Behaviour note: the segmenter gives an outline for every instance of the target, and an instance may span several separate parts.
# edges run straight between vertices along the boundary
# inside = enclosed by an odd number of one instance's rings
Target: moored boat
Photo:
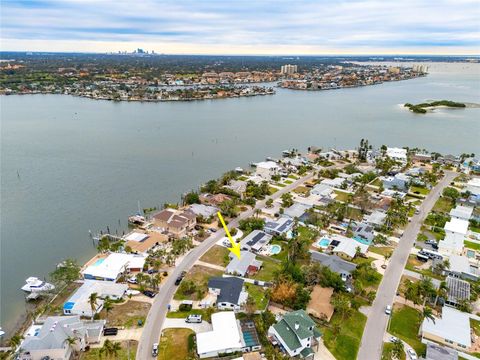
[[[26,284],[20,289],[26,292],[39,292],[50,291],[56,288],[55,287],[54,285],[47,282],[41,280],[36,277],[30,277],[26,279]]]

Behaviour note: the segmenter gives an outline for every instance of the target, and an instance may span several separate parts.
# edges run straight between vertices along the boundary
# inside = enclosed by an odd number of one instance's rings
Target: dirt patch
[[[311,299],[307,307],[307,312],[315,317],[320,319],[324,318],[329,322],[334,312],[334,308],[332,304],[331,306],[330,300],[333,294],[333,288],[324,288],[319,286],[315,286],[311,294]]]
[[[142,325],[145,323],[145,319],[149,311],[151,304],[149,303],[136,301],[134,300],[130,300],[125,303],[119,304],[114,305],[112,309],[107,316],[106,310],[101,310],[100,317],[102,319],[107,319],[108,326],[124,327],[129,328],[135,327],[139,327],[138,322],[141,321]]]

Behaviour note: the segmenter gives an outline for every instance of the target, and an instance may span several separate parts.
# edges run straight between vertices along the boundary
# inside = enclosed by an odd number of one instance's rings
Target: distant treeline
[[[416,104],[407,103],[403,105],[409,108],[412,112],[417,113],[423,114],[427,112],[428,111],[424,108],[439,106],[443,106],[459,108],[465,108],[466,106],[464,103],[456,102],[448,100],[440,100],[438,101],[428,102]]]

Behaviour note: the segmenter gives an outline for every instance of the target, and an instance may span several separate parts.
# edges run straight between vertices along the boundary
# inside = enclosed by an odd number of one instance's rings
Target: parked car
[[[385,314],[390,315],[391,315],[392,309],[391,305],[387,305],[385,310]]]
[[[152,291],[146,290],[142,292],[144,293],[143,294],[151,298],[154,298],[156,295],[156,293]]]
[[[185,320],[186,323],[201,323],[202,321],[202,317],[201,315],[197,315],[191,314],[193,315],[189,315]]]
[[[140,293],[140,291],[131,289],[128,289],[125,294],[128,296],[132,296],[139,295]]]
[[[396,336],[391,336],[389,340],[390,340],[390,342],[394,343],[400,341],[399,338],[395,337]]]
[[[417,360],[418,358],[414,350],[410,348],[410,349],[407,350],[407,353],[410,359],[413,360]]]
[[[420,212],[417,208],[415,211],[416,216],[417,215],[421,213]]]
[[[182,271],[182,272],[177,278],[175,281],[175,285],[177,285],[178,286],[181,282],[185,276],[186,275],[186,271]]]
[[[129,278],[128,277],[127,282],[133,284],[137,284],[138,282],[136,278],[136,276],[133,276]]]
[[[160,272],[159,271],[155,269],[150,269],[146,272],[149,274],[152,274]]]
[[[152,357],[157,357],[158,355],[158,349],[159,345],[158,343],[154,343],[152,347]]]
[[[342,273],[341,276],[342,281],[346,282],[347,278],[347,275],[344,273]]]
[[[103,333],[104,336],[114,336],[118,334],[118,328],[114,327],[109,327],[111,328],[104,328]]]

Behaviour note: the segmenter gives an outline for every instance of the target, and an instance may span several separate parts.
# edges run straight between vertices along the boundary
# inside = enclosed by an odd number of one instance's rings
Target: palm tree
[[[110,312],[113,308],[113,304],[112,300],[108,297],[106,297],[104,302],[103,305],[104,310],[105,308],[106,314],[106,319],[108,322],[108,316]]]
[[[384,265],[385,265],[387,261],[391,258],[393,253],[392,252],[392,251],[385,253],[384,256]]]
[[[448,295],[448,287],[446,282],[444,281],[443,280],[440,284],[440,285],[436,292],[436,296],[434,304],[435,307],[437,305],[438,299],[439,297],[446,298]]]
[[[262,209],[256,208],[254,211],[255,217],[256,217],[258,218],[262,211],[260,210]]]
[[[420,313],[421,321],[421,323],[424,319],[428,319],[433,321],[434,324],[435,322],[435,317],[433,316],[433,312],[431,308],[427,306],[424,306],[422,312]]]
[[[9,341],[10,347],[13,347],[11,348],[16,349],[21,343],[23,339],[23,337],[22,336],[17,334],[17,335],[12,336]]]
[[[391,353],[393,358],[397,359],[401,359],[402,354],[404,350],[404,348],[403,344],[401,340],[396,340],[393,342],[393,346],[392,351]]]
[[[335,311],[337,311],[341,316],[342,322],[343,324],[344,319],[350,312],[350,301],[349,299],[346,295],[340,294],[331,299],[331,303],[334,307]]]
[[[113,342],[111,348],[111,355],[113,355],[113,358],[116,359],[119,351],[121,350],[121,344],[118,342]]]
[[[72,348],[73,353],[76,353],[76,349],[73,346],[80,340],[77,337],[69,336],[66,339],[65,337],[64,344],[66,344]]]
[[[101,349],[100,350],[100,355],[101,355],[105,354],[107,358],[110,358],[111,353],[112,355],[112,350],[113,344],[111,340],[107,339],[106,339]]]
[[[97,308],[97,305],[98,295],[95,291],[94,293],[91,293],[89,297],[89,301],[92,312],[92,316],[91,318],[92,322],[94,320],[94,316],[96,312]]]

